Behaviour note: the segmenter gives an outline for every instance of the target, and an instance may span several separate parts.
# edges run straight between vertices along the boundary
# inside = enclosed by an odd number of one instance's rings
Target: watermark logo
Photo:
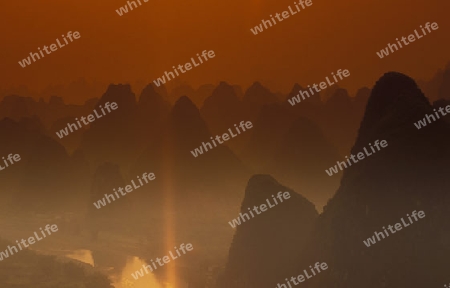
[[[248,121],[244,123],[244,121],[240,121],[239,127],[235,124],[234,123],[235,128],[235,132],[237,132],[237,134],[233,134],[232,129],[233,128],[229,128],[228,131],[231,134],[225,133],[221,136],[217,135],[213,138],[212,136],[211,138],[213,145],[210,142],[202,142],[202,145],[192,151],[190,151],[193,156],[197,157],[205,152],[209,151],[209,149],[213,149],[213,146],[217,147],[215,140],[220,144],[222,144],[230,139],[230,134],[232,139],[233,138],[240,134],[241,134],[241,129],[243,133],[244,131],[245,133],[246,129],[250,129],[253,127],[252,122]]]
[[[388,56],[390,52],[393,53],[399,50],[399,48],[397,47],[403,48],[402,43],[406,46],[413,42],[417,39],[423,38],[427,34],[425,30],[429,33],[433,30],[437,30],[439,28],[437,23],[435,22],[434,21],[431,25],[429,21],[425,25],[425,29],[420,25],[421,30],[423,34],[422,33],[422,37],[417,31],[417,29],[414,30],[414,34],[410,34],[407,38],[403,36],[400,40],[397,37],[396,39],[398,46],[394,43],[395,44],[388,43],[388,44],[385,49],[383,49],[376,53],[380,59]],[[430,28],[432,29],[431,31]]]
[[[425,215],[424,211],[419,211],[418,213],[414,210],[411,215],[411,217],[408,213],[407,216],[409,220],[409,224],[405,222],[403,218],[401,218],[401,223],[396,223],[393,227],[392,225],[388,225],[388,230],[393,234],[399,231],[405,227],[409,226],[414,223],[411,218],[412,217],[414,218],[416,222],[420,219],[424,218],[426,216]],[[385,238],[385,235],[381,232],[375,232],[373,237],[367,239],[367,241],[363,239],[363,243],[368,247],[372,245],[376,244],[377,240],[376,241],[375,236],[378,240],[378,242]],[[383,227],[384,233],[385,233],[387,238],[390,235],[387,231],[387,230],[384,225]],[[380,238],[380,234],[381,236],[383,238]]]
[[[140,269],[131,274],[134,279],[136,280],[148,273],[150,272],[148,271],[152,272],[158,268],[163,266],[168,263],[172,260],[174,260],[189,252],[193,250],[193,245],[190,243],[186,244],[182,243],[179,248],[183,253],[182,255],[176,246],[175,248],[174,246],[176,254],[171,252],[173,251],[169,251],[170,258],[169,256],[165,256],[161,258],[156,258],[155,261],[152,259],[150,260],[151,264],[143,265],[142,264],[143,268]],[[157,262],[159,266],[158,267],[155,263],[156,261]],[[144,273],[145,270],[145,274]]]
[[[124,188],[120,187],[116,191],[115,187],[113,190],[118,200],[120,197],[118,193],[118,192],[123,196],[124,196],[136,189],[144,185],[142,180],[144,180],[146,185],[147,184],[156,178],[155,177],[154,173],[145,173],[142,175],[142,179],[138,176],[137,175],[137,179],[141,185],[136,185],[136,184],[133,179],[131,182],[132,185],[128,185]],[[110,200],[111,198],[113,202],[116,199],[113,194],[103,194],[106,196],[101,199],[97,201],[97,203],[94,202],[93,205],[98,209],[102,208],[103,206],[107,206],[105,205],[112,202]],[[105,202],[108,201],[108,203]]]
[[[295,7],[294,9],[290,6],[288,6],[288,10],[284,11],[281,13],[275,13],[275,18],[280,22],[300,12],[313,4],[312,0],[308,0],[304,1],[303,0],[299,0],[298,3],[294,2]],[[263,19],[259,25],[260,26],[255,26],[254,28],[250,28],[250,31],[255,35],[264,31],[264,27],[267,31],[268,28],[272,27],[272,25],[276,25],[277,23],[273,16],[271,14],[270,16],[272,22],[269,20],[265,20]]]
[[[268,208],[270,208],[274,207],[279,204],[276,199],[277,198],[273,195],[272,194],[272,198],[275,204],[271,206],[271,202],[267,198],[266,200],[267,205],[265,204],[261,204],[259,207],[261,211],[258,211],[258,206],[254,206],[253,208],[248,208],[249,212],[252,217],[252,218],[246,213],[240,213],[238,217],[229,222],[228,222],[232,228],[234,228],[239,225],[241,224],[241,220],[242,218],[242,223],[246,221],[244,217],[245,215],[247,218],[247,220],[253,219],[255,216],[252,211],[252,210],[258,215],[259,215],[263,212],[267,211],[267,206],[268,204]],[[278,192],[277,197],[281,203],[283,202],[283,198],[286,200],[290,198],[290,196],[289,192],[284,192],[283,194],[280,190],[280,192]]]
[[[3,167],[0,163],[0,171],[5,169],[11,165],[12,165],[16,162],[20,161],[21,159],[20,155],[18,154],[13,155],[12,153],[8,155],[6,159],[4,158],[6,157],[2,157],[5,167]],[[11,164],[8,164],[8,160],[9,162]]]
[[[357,163],[356,157],[360,160],[362,160],[367,156],[369,156],[381,150],[381,148],[384,148],[388,146],[388,144],[386,140],[376,140],[373,145],[377,148],[376,152],[374,148],[369,142],[370,149],[372,150],[372,153],[368,152],[365,146],[363,149],[364,153],[363,152],[359,152],[355,157],[352,153],[349,160],[347,156],[345,156],[345,157],[348,164],[351,167],[352,163],[350,159],[354,162],[353,163]],[[337,165],[335,165],[335,166],[325,170],[326,173],[330,176],[339,172],[338,168],[338,166],[341,171],[345,168],[347,168],[347,165],[345,161],[339,162],[341,161],[337,161]]]
[[[173,71],[173,72],[168,71],[170,72],[165,71],[164,75],[156,80],[153,81],[156,86],[158,87],[162,84],[166,84],[166,80],[169,81],[173,79],[177,76],[179,76],[178,72],[185,73],[193,68],[192,65],[194,65],[194,67],[200,66],[200,64],[203,64],[203,58],[206,62],[210,58],[214,58],[215,54],[213,50],[208,51],[208,53],[205,49],[200,56],[197,52],[197,56],[199,63],[196,62],[192,56],[191,58],[191,62],[187,62],[186,64],[182,65],[181,64],[176,67],[172,65]]]
[[[60,139],[66,136],[82,127],[80,120],[84,125],[88,125],[98,119],[106,115],[106,113],[102,107],[102,105],[98,105],[102,113],[100,116],[94,108],[94,113],[89,115],[86,117],[81,117],[79,121],[78,118],[75,118],[76,122],[77,120],[77,124],[75,123],[68,123],[66,128],[62,129],[58,132],[56,132],[56,134]],[[118,107],[118,106],[116,102],[112,102],[112,103],[107,102],[104,104],[104,108],[110,113],[112,112],[111,109],[115,111]],[[88,122],[86,120],[87,118]],[[77,126],[78,123],[78,128]]]
[[[140,0],[136,0],[136,1],[127,1],[127,5],[125,5],[121,7],[120,8],[115,10],[119,16],[121,16],[129,12],[128,7],[130,8],[130,12],[131,11],[135,8],[138,8],[138,4],[137,6],[136,2],[137,1],[140,7],[142,4]],[[145,3],[149,2],[149,0],[141,0]],[[134,4],[134,8],[133,7]]]
[[[291,283],[295,285],[297,285],[304,281],[313,277],[322,272],[328,269],[328,267],[327,263],[323,262],[323,263],[316,262],[313,268],[311,265],[309,266],[311,275],[304,269],[302,274],[300,274],[296,277],[292,276],[290,279],[286,278],[285,277],[286,283],[287,284],[282,284],[278,283],[276,288],[292,288]],[[317,270],[317,274],[316,273]]]
[[[42,235],[40,238],[38,232],[34,232],[35,237],[31,236],[27,240],[23,239],[21,239],[20,244],[16,239],[17,246],[13,245],[12,247],[8,245],[6,250],[4,251],[0,251],[0,261],[3,261],[4,258],[7,258],[22,250],[22,244],[24,248],[28,248],[28,247],[36,242],[36,240],[39,241],[43,239],[52,234],[52,232],[57,232],[58,228],[56,224],[51,225],[47,224],[44,229],[45,233],[41,227],[40,226],[40,231]]]
[[[306,98],[308,98],[315,94],[317,91],[317,93],[333,85],[339,81],[337,78],[339,77],[340,81],[341,80],[345,79],[342,77],[347,77],[351,76],[349,70],[345,69],[344,70],[340,69],[336,72],[336,76],[333,71],[332,74],[331,72],[333,78],[335,82],[330,81],[330,79],[326,75],[325,81],[320,82],[318,86],[315,82],[312,86],[308,85],[308,89],[304,90],[305,91],[300,90],[298,94],[290,99],[288,99],[288,103],[289,102],[291,106],[293,106],[299,103]]]
[[[433,109],[434,111],[435,116],[432,114],[428,114],[422,119],[424,120],[419,120],[418,122],[414,123],[415,126],[418,130],[422,128],[423,127],[427,126],[427,121],[428,119],[428,124],[431,124],[432,123],[431,119],[434,122],[440,119],[439,113],[435,110],[437,109]],[[448,112],[449,114],[450,112],[450,105],[447,105],[445,108],[445,113],[443,107],[441,107],[437,110],[441,113],[442,116],[446,116]]]
[[[28,65],[28,66],[32,64],[31,60],[33,59],[33,63],[40,59],[41,57],[43,58],[47,55],[51,54],[51,53],[56,51],[58,48],[61,48],[69,44],[69,43],[63,34],[62,38],[65,44],[61,44],[60,40],[57,37],[56,42],[58,46],[56,44],[52,44],[48,46],[43,46],[42,50],[44,50],[46,54],[43,52],[39,46],[38,49],[40,51],[34,53],[30,52],[30,56],[29,56],[21,61],[18,62],[21,67],[24,68]],[[66,35],[68,39],[69,37],[70,43],[77,39],[81,37],[80,33],[76,30],[72,35],[72,31],[69,31]]]

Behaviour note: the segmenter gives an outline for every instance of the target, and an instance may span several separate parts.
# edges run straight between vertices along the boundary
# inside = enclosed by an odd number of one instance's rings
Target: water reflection
[[[76,250],[71,252],[71,253],[66,255],[66,257],[88,264],[92,266],[94,266],[94,260],[92,254],[93,253],[89,250],[85,250],[81,249],[80,250]]]
[[[172,284],[166,283],[163,285],[159,283],[154,274],[150,273],[136,280],[132,279],[131,273],[135,273],[136,271],[141,269],[146,262],[137,257],[127,257],[126,265],[120,273],[115,273],[113,267],[97,267],[104,271],[108,274],[108,275],[112,281],[115,288],[176,288],[171,285]],[[66,257],[88,264],[94,267],[95,265],[94,259],[92,253],[93,251],[80,249],[81,250],[75,250],[68,254],[66,254]]]
[[[113,285],[117,288],[171,288],[171,286],[162,286],[157,280],[154,274],[150,273],[136,280],[132,278],[131,274],[142,268],[145,262],[137,257],[129,257],[125,267],[117,278],[113,280]]]

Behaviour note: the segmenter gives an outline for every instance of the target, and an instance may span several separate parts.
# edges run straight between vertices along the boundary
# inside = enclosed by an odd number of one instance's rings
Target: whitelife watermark
[[[121,7],[120,8],[115,10],[119,16],[123,16],[121,15],[128,13],[128,7],[130,8],[130,12],[135,8],[138,8],[138,6],[136,2],[137,1],[140,7],[142,5],[141,0],[136,0],[136,1],[131,1],[127,1],[127,5],[125,5]],[[149,0],[142,0],[145,3],[149,2]],[[134,8],[133,7],[134,4]]]
[[[278,283],[276,288],[292,288],[291,283],[295,285],[297,285],[304,281],[309,279],[317,275],[316,272],[319,273],[328,269],[328,267],[327,263],[323,262],[323,263],[316,262],[313,268],[311,265],[309,267],[312,275],[309,275],[307,271],[303,270],[304,274],[300,274],[296,277],[292,276],[289,280],[285,278],[287,285]]]
[[[97,119],[101,118],[106,115],[106,114],[104,110],[100,104],[99,107],[102,113],[102,115],[98,114],[96,109],[94,109],[94,113],[89,115],[86,117],[81,117],[79,121],[78,118],[75,118],[78,124],[78,128],[76,124],[72,123],[68,123],[66,128],[62,129],[58,132],[56,132],[56,134],[60,139],[64,137],[69,135],[70,133],[75,131],[82,127],[80,120],[84,125],[88,125],[93,122]],[[118,108],[118,104],[116,102],[112,102],[112,103],[107,102],[104,104],[104,108],[110,113]],[[88,122],[85,122],[87,118]]]
[[[5,165],[5,167],[3,167],[0,163],[0,171],[4,170],[5,169],[11,165],[12,165],[16,162],[20,161],[21,159],[20,155],[18,154],[13,155],[12,153],[8,155],[6,159],[5,159],[4,155],[2,158]],[[9,162],[11,164],[8,164],[8,160]]]
[[[27,240],[23,239],[21,239],[20,244],[18,240],[16,240],[16,241],[18,248],[19,246],[20,252],[22,249],[21,243],[22,244],[24,248],[29,248],[28,247],[36,242],[35,240],[39,241],[43,239],[47,236],[53,234],[50,232],[57,232],[58,228],[56,224],[52,224],[50,227],[50,224],[47,224],[44,229],[47,233],[48,235],[43,231],[41,227],[40,226],[40,231],[43,237],[43,238],[39,237],[39,235],[37,232],[33,232],[35,237],[31,236]],[[8,245],[6,250],[4,252],[0,250],[0,261],[19,252],[19,251],[15,245],[12,246]],[[27,244],[28,241],[28,246]]]
[[[155,262],[151,259],[151,265],[149,264],[142,264],[143,268],[140,269],[131,274],[134,279],[136,280],[145,275],[149,273],[149,269],[151,273],[152,272],[158,268],[163,266],[168,263],[172,260],[174,260],[189,252],[193,250],[193,245],[190,243],[186,244],[182,243],[179,248],[183,253],[182,255],[176,246],[175,248],[174,246],[176,253],[176,255],[170,251],[169,250],[170,259],[169,256],[165,256],[161,258],[156,258],[156,263],[157,262],[159,266],[156,266]],[[144,273],[145,270],[145,274]]]
[[[399,50],[398,46],[401,48],[403,48],[402,43],[406,46],[418,39],[422,38],[427,34],[425,31],[426,28],[429,34],[433,30],[437,30],[439,28],[437,23],[435,21],[431,25],[429,21],[425,24],[425,29],[420,24],[420,27],[423,34],[422,37],[417,31],[417,29],[414,30],[414,34],[410,34],[407,38],[403,36],[400,41],[397,37],[396,40],[398,45],[389,43],[388,44],[385,49],[380,50],[380,52],[376,52],[376,53],[380,59],[385,57],[389,55],[389,50],[393,53]],[[408,39],[408,41],[405,40]],[[431,31],[430,28],[432,29]]]
[[[427,126],[427,124],[426,120],[428,120],[428,123],[431,124],[431,118],[433,121],[434,122],[441,118],[436,110],[437,109],[433,109],[434,113],[436,116],[435,118],[433,114],[426,114],[424,118],[415,123],[414,124],[417,129],[421,129],[423,127]],[[445,108],[445,113],[443,107],[438,108],[438,110],[441,114],[442,116],[446,116],[448,112],[449,114],[450,112],[450,105],[447,105]]]
[[[372,144],[369,143],[370,149],[371,149],[373,153],[368,152],[365,146],[363,149],[364,153],[360,151],[355,158],[355,155],[351,154],[350,159],[349,160],[347,156],[345,156],[345,157],[349,166],[353,165],[352,164],[350,160],[351,159],[353,163],[357,163],[356,157],[361,160],[365,159],[366,156],[369,156],[375,153],[388,146],[388,144],[386,140],[376,140],[373,145],[377,148],[376,152],[372,145]],[[325,172],[330,176],[339,172],[338,168],[338,166],[341,171],[345,168],[347,168],[347,163],[346,165],[345,161],[341,162],[337,161],[337,165],[333,166],[335,167],[330,167],[330,169],[326,169]],[[344,166],[344,168],[341,167]]]
[[[292,9],[292,8],[289,4],[288,9],[289,10],[284,11],[281,13],[275,13],[275,18],[280,22],[300,12],[308,7],[312,6],[312,0],[308,0],[304,1],[303,0],[299,0],[298,2],[299,3],[295,2],[294,3],[296,9]],[[272,27],[272,23],[273,21],[273,25],[276,25],[277,23],[272,15],[270,15],[270,17],[272,21],[268,20],[263,19],[259,25],[260,26],[255,26],[254,28],[250,28],[250,31],[255,35],[264,31],[264,28],[267,30],[268,28]],[[299,6],[299,4],[301,6],[301,10]]]
[[[61,48],[69,44],[67,40],[63,34],[62,38],[65,44],[61,44],[61,43],[57,37],[56,42],[59,46],[56,46],[56,44],[51,44],[48,46],[43,46],[43,50],[44,50],[46,54],[44,54],[40,47],[38,47],[39,53],[35,52],[37,53],[30,52],[28,57],[18,62],[21,67],[24,68],[28,65],[31,65],[32,63],[30,59],[30,56],[34,63],[42,57],[43,58],[47,55],[51,54],[51,53],[56,51],[59,48],[57,47]],[[67,32],[67,38],[69,38],[71,43],[75,40],[80,38],[81,37],[80,33],[76,30],[72,35],[72,31]],[[72,38],[73,35],[73,40]]]
[[[233,134],[232,129],[233,128],[229,128],[228,131],[231,134],[225,133],[221,135],[223,136],[217,135],[214,138],[210,137],[214,147],[217,147],[215,140],[220,144],[222,144],[230,139],[230,134],[232,139],[242,133],[239,129],[239,126],[243,132],[245,132],[247,127],[247,129],[251,129],[253,126],[251,122],[249,121],[243,122],[245,121],[241,121],[238,128],[238,125],[234,124],[237,134]],[[208,142],[202,142],[202,145],[192,151],[190,151],[194,157],[198,157],[199,155],[203,154],[203,147],[205,152],[209,151],[209,149],[213,149],[212,143]],[[222,143],[221,138],[221,136],[223,141]]]
[[[232,228],[235,228],[236,226],[241,224],[241,218],[243,222],[247,222],[246,221],[243,216],[247,216],[247,220],[253,219],[255,216],[252,211],[252,210],[258,215],[259,215],[263,212],[267,211],[267,205],[268,205],[268,208],[272,208],[279,204],[276,199],[274,195],[272,195],[272,198],[275,204],[271,205],[269,198],[265,200],[267,204],[261,204],[259,207],[261,211],[260,213],[258,210],[258,206],[254,206],[252,209],[248,208],[250,214],[251,214],[252,218],[251,219],[247,213],[241,213],[240,212],[239,217],[228,222]],[[278,192],[277,197],[281,203],[283,202],[283,198],[286,200],[290,198],[291,196],[288,191],[283,193],[282,191]]]
[[[340,80],[341,80],[345,79],[342,77],[347,77],[351,76],[349,70],[345,69],[344,70],[340,69],[336,72],[335,76],[334,72],[331,73],[333,78],[335,82],[330,81],[330,80],[327,75],[325,78],[326,82],[324,81],[320,82],[319,85],[318,85],[314,83],[311,88],[310,84],[306,87],[310,88],[304,91],[300,90],[298,94],[290,99],[288,99],[288,103],[289,102],[291,106],[293,106],[301,102],[301,100],[305,100],[305,98],[308,98],[315,94],[315,92],[319,92],[335,84],[339,81],[336,76],[338,76]],[[309,94],[308,92],[309,89]]]
[[[424,219],[426,215],[425,215],[424,211],[420,211],[417,213],[415,209],[411,214],[411,216],[408,213],[407,216],[409,220],[409,224],[405,223],[405,222],[402,216],[401,221],[401,223],[396,223],[393,227],[392,225],[388,225],[388,230],[393,234],[401,230],[405,227],[409,226],[414,223],[410,217],[414,218],[416,222],[420,219]],[[385,238],[384,234],[381,232],[375,232],[373,237],[367,239],[367,241],[363,240],[363,243],[368,247],[377,243],[376,242],[375,236],[378,240],[378,242]],[[389,235],[384,225],[382,228],[387,238]],[[380,238],[380,234],[382,238],[381,240]],[[392,229],[395,227],[395,230]]]
[[[117,192],[115,188],[113,190],[118,200],[120,197],[118,193],[118,192],[123,196],[125,196],[133,191],[144,185],[142,181],[143,180],[144,180],[146,185],[147,184],[151,181],[155,179],[155,177],[154,173],[144,173],[141,180],[140,176],[137,176],[137,179],[141,185],[136,185],[136,184],[133,179],[131,182],[132,185],[127,185],[125,188],[119,187]],[[113,202],[116,199],[113,194],[103,194],[106,196],[101,199],[97,201],[97,203],[94,202],[93,205],[98,209],[102,208],[103,207],[107,205],[105,204],[111,203],[110,198]],[[108,203],[105,202],[108,201]]]
[[[191,58],[191,62],[187,62],[186,64],[182,65],[181,64],[176,67],[172,66],[174,72],[170,72],[165,71],[164,75],[156,80],[153,81],[156,86],[158,87],[162,84],[166,84],[166,80],[169,81],[180,75],[178,72],[178,69],[181,73],[185,73],[190,70],[194,67],[201,66],[199,65],[203,64],[202,56],[206,62],[207,61],[209,57],[211,59],[215,57],[215,54],[213,50],[208,51],[208,53],[205,49],[200,56],[197,52],[197,58],[200,63],[196,63],[196,62],[192,56]],[[169,77],[171,75],[172,79]],[[193,67],[191,66],[194,65]]]

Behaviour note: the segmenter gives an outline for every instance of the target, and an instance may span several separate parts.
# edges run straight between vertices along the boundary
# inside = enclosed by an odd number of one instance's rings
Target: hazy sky
[[[160,76],[174,65],[183,64],[196,54],[204,50],[215,50],[216,57],[180,76],[180,80],[187,81],[195,87],[207,83],[216,83],[223,80],[246,87],[257,79],[274,91],[288,92],[295,82],[305,85],[321,81],[326,76],[340,68],[350,70],[351,76],[339,84],[353,91],[364,85],[370,86],[386,71],[394,70],[406,73],[413,77],[423,79],[429,78],[449,61],[450,41],[450,1],[446,0],[313,0],[312,6],[255,36],[249,30],[269,15],[286,10],[294,1],[241,0],[213,1],[202,0],[174,1],[151,0],[123,16],[118,16],[115,10],[127,2],[123,0],[93,1],[82,0],[48,1],[27,0],[23,1],[2,1],[0,7],[3,11],[0,28],[2,41],[0,88],[23,83],[33,89],[42,89],[50,84],[65,83],[84,77],[88,80],[114,83],[141,80],[149,82]],[[400,36],[407,36],[427,22],[438,22],[439,29],[383,59],[379,59],[375,53]],[[79,31],[82,37],[25,68],[19,66],[18,61],[45,45],[49,45],[68,31]]]

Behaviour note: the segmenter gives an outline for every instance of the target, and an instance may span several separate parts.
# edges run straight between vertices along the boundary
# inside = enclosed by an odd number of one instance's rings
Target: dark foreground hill
[[[273,287],[291,271],[303,248],[310,234],[318,214],[312,203],[292,190],[279,184],[275,179],[268,175],[254,175],[248,182],[241,208],[241,213],[249,213],[250,219],[238,226],[230,248],[228,261],[225,272],[218,287],[249,288],[266,288]],[[247,208],[266,204],[268,198],[272,206],[274,203],[272,195],[276,196],[279,191],[289,193],[290,198],[284,200],[273,207],[252,218]]]
[[[58,262],[54,256],[39,255],[32,251],[28,250],[23,250],[0,261],[0,287],[5,288],[33,288],[37,287],[42,288],[52,288],[56,287],[61,288],[77,287],[90,288],[111,288],[113,287],[107,277],[97,272],[92,269],[73,262]],[[0,240],[0,249],[4,249],[9,245],[14,245],[6,240]]]
[[[372,90],[352,153],[356,154],[376,140],[387,140],[389,146],[345,170],[340,187],[319,218],[308,254],[303,256],[299,269],[313,261],[326,261],[330,269],[312,282],[308,283],[309,287],[375,288],[382,287],[439,287],[448,280],[449,236],[449,194],[450,129],[444,121],[440,120],[419,130],[412,124],[432,112],[431,105],[412,79],[402,74],[391,72],[381,77]],[[362,241],[374,235],[375,231],[379,232],[383,231],[382,227],[398,223],[414,210],[425,212],[426,217],[368,247]]]

